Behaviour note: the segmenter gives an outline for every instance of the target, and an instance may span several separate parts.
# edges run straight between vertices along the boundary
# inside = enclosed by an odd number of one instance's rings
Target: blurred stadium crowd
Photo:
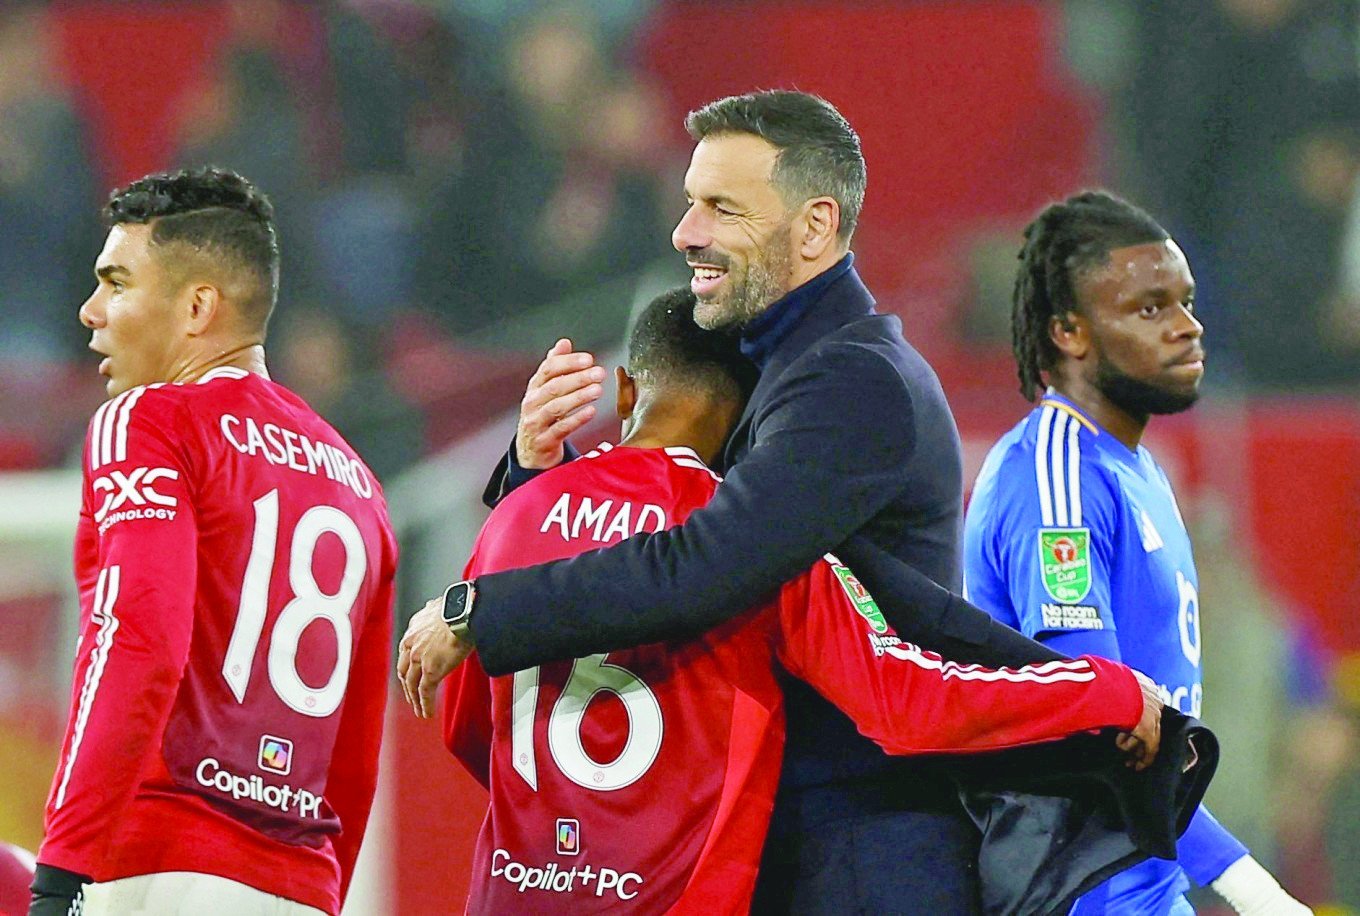
[[[1360,6],[1356,0],[1109,0],[861,3],[478,0],[235,0],[4,2],[0,9],[0,472],[69,464],[101,391],[76,317],[103,234],[96,211],[109,188],[151,170],[214,162],[247,174],[275,199],[284,252],[282,299],[270,340],[273,371],[342,431],[385,479],[516,404],[526,375],[561,332],[601,349],[618,343],[635,291],[684,276],[668,245],[689,145],[679,124],[684,109],[731,91],[788,84],[828,94],[863,134],[871,177],[864,223],[855,248],[863,271],[939,371],[964,424],[978,402],[1000,411],[993,434],[1021,415],[1008,357],[1009,293],[1019,229],[1046,200],[1099,181],[1148,207],[1185,247],[1197,277],[1211,358],[1205,403],[1283,404],[1281,417],[1326,405],[1333,439],[1298,447],[1324,449],[1349,500],[1359,500],[1356,396],[1360,374]],[[1348,556],[1321,555],[1304,574],[1338,599],[1351,639],[1315,635],[1310,609],[1257,570],[1240,505],[1246,490],[1210,486],[1193,515],[1210,638],[1206,719],[1225,734],[1228,755],[1215,808],[1306,902],[1360,908],[1360,729],[1330,676],[1335,657],[1359,646]],[[799,50],[865,30],[879,40],[813,57]],[[34,843],[30,824],[0,819],[0,838]],[[1202,478],[1220,472],[1213,447],[1195,447]],[[799,58],[842,73],[838,81],[795,67]],[[1304,523],[1280,538],[1312,538]]]
[[[74,319],[100,235],[95,205],[135,165],[230,164],[269,190],[278,205],[285,247],[281,374],[335,414],[380,471],[394,472],[453,431],[422,429],[429,401],[488,369],[477,353],[537,351],[544,322],[523,319],[555,303],[587,296],[664,258],[686,145],[659,74],[646,60],[647,36],[669,12],[654,0],[569,4],[467,0],[354,0],[309,4],[270,0],[115,5],[85,2],[7,2],[0,13],[0,370],[13,390],[60,391],[56,421],[33,424],[23,410],[0,416],[0,467],[40,466],[60,461],[92,400],[65,396],[84,335]],[[1000,3],[996,7],[1050,7],[1056,24],[1042,65],[1070,70],[1078,122],[1052,125],[1081,160],[1071,177],[1109,181],[1175,228],[1194,264],[1211,327],[1215,383],[1264,390],[1353,387],[1360,375],[1360,103],[1355,4],[1346,0],[1218,0],[1187,9],[1173,2],[1071,0],[1066,4]],[[928,271],[894,268],[906,278],[890,308],[909,308],[912,294],[950,288],[941,336],[1004,341],[1005,297],[1019,208],[1014,197],[990,205],[955,203],[966,225]],[[140,81],[115,46],[139,35],[157,57]],[[1007,162],[1015,184],[1056,171],[1050,162]],[[869,227],[893,225],[877,186],[870,195]],[[880,231],[872,246],[883,255],[914,240]],[[935,130],[964,140],[967,124]],[[466,351],[446,361],[433,345]],[[776,11],[780,4],[727,4]]]

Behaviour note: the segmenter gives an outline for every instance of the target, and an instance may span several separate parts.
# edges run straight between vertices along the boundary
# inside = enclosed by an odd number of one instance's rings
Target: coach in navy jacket
[[[1001,625],[957,597],[962,483],[958,434],[934,372],[902,338],[899,319],[874,313],[872,298],[855,271],[847,245],[863,195],[864,174],[858,139],[834,107],[803,93],[768,92],[722,100],[690,115],[687,125],[699,143],[685,183],[692,205],[673,238],[695,268],[696,322],[741,327],[744,349],[762,373],[722,459],[727,479],[710,504],[692,514],[684,525],[556,563],[477,578],[469,619],[457,621],[461,639],[445,628],[431,602],[403,640],[399,670],[408,691],[427,692],[411,640],[472,641],[487,672],[501,675],[543,663],[700,634],[756,605],[833,548],[864,579],[901,636],[963,662],[1013,666],[1062,657]],[[786,762],[758,890],[757,911],[979,913],[978,832],[958,802],[947,761],[891,759],[858,734],[850,721],[805,686],[789,682]],[[1068,885],[1109,864],[1083,854],[1059,870]],[[1027,892],[1029,878],[1012,868],[998,870],[1003,900]],[[493,498],[523,475],[511,457],[488,491]],[[560,380],[591,390],[579,372],[554,381],[556,396],[572,404]]]
[[[848,543],[840,556],[876,591],[882,559],[863,562],[876,545],[919,571],[917,614],[891,613],[913,603],[894,600],[882,605],[903,638],[962,660],[1013,666],[1061,656],[977,617],[936,583],[958,588],[962,484],[959,437],[937,378],[921,356],[903,340],[899,319],[873,313],[873,300],[846,255],[834,267],[783,297],[743,331],[743,347],[762,371],[760,380],[723,455],[725,480],[711,503],[678,528],[558,563],[479,578],[471,626],[480,661],[492,675],[555,660],[695,635],[748,609],[857,532],[858,549]],[[889,757],[811,687],[787,678],[787,754],[757,903],[782,910],[781,891],[837,908],[855,893],[864,907],[899,906],[908,891],[921,912],[974,913],[977,831],[965,817],[940,762]],[[843,877],[796,866],[798,861],[844,860],[843,845],[863,847],[855,888],[841,887]]]
[[[546,662],[697,635],[753,606],[833,548],[874,588],[882,583],[893,593],[886,606],[913,610],[890,618],[903,637],[963,661],[1014,666],[1061,657],[968,607],[944,588],[958,589],[962,483],[959,437],[938,380],[928,364],[903,339],[899,319],[877,313],[849,254],[742,323],[742,347],[762,373],[723,457],[726,480],[711,503],[681,526],[558,563],[479,577],[470,627],[481,662],[494,675]],[[939,762],[889,758],[811,688],[789,680],[786,765],[762,874],[758,909],[819,908],[829,911],[976,913],[978,831],[965,816]],[[728,120],[695,136],[745,131],[781,147],[781,129],[796,134],[808,124],[855,139],[848,125],[826,103],[798,93],[762,93],[710,105],[726,107]],[[743,205],[722,195],[694,204],[712,207],[715,221]],[[720,255],[676,241],[695,261],[730,266]],[[854,873],[818,867],[818,862],[854,860]]]

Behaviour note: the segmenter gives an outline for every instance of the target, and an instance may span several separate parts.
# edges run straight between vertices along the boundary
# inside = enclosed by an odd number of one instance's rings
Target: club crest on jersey
[[[558,855],[578,855],[580,851],[580,831],[578,819],[558,818],[556,822],[556,847]]]
[[[1084,599],[1091,589],[1090,533],[1088,528],[1044,528],[1039,530],[1039,557],[1045,589],[1054,600],[1062,604],[1073,605]]]
[[[833,555],[827,553],[826,558],[855,609],[870,625],[875,632],[881,634],[886,633],[890,628],[872,596],[849,568],[845,566]]]
[[[263,771],[284,775],[290,775],[293,752],[293,745],[291,741],[266,734],[261,736],[258,759],[258,765]]]

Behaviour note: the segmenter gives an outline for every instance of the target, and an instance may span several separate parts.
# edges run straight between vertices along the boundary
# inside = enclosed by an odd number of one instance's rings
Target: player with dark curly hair
[[[1196,402],[1204,372],[1203,327],[1195,311],[1195,282],[1184,254],[1157,221],[1136,206],[1106,192],[1088,191],[1047,207],[1025,230],[1013,298],[1013,342],[1022,394],[1040,404],[995,446],[980,473],[965,523],[965,579],[970,599],[995,617],[1062,652],[1120,659],[1156,680],[1165,704],[1198,718],[1202,698],[1198,582],[1192,550],[1168,478],[1140,440],[1151,416],[1185,411]],[[1218,891],[1242,913],[1306,913],[1205,809],[1200,808],[1177,845],[1178,861],[1151,859],[1114,876],[1077,901],[1074,915],[1179,916],[1193,912],[1183,896],[1189,877]]]

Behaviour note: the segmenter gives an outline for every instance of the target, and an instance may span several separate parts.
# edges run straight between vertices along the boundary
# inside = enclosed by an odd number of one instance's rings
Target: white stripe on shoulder
[[[1048,462],[1050,450],[1050,437],[1053,421],[1057,411],[1051,407],[1041,407],[1035,450],[1035,465],[1036,485],[1039,498],[1042,525],[1052,527],[1054,523],[1051,483],[1049,477]]]
[[[712,471],[702,459],[691,449],[687,447],[675,446],[664,448],[665,453],[669,456],[674,464],[680,467],[705,471],[716,481],[721,482],[722,478]]]
[[[1065,456],[1066,430],[1071,417],[1064,412],[1060,412],[1055,416],[1051,434],[1051,459],[1052,491],[1055,525],[1065,528],[1069,523],[1068,503],[1067,498]]]
[[[55,808],[60,809],[64,804],[67,790],[100,683],[119,625],[114,609],[118,596],[120,580],[120,566],[114,565],[102,570],[96,584],[92,620],[99,627],[82,688],[70,747],[55,801]]]
[[[204,384],[214,380],[222,378],[239,379],[247,378],[251,374],[249,371],[236,367],[224,366],[209,371],[197,381],[197,384]]]
[[[132,389],[119,395],[110,401],[103,410],[102,421],[99,425],[98,438],[92,443],[96,456],[91,467],[97,468],[112,461],[113,438],[119,411],[136,389]]]
[[[115,431],[114,452],[112,460],[116,462],[126,460],[127,454],[127,435],[131,411],[147,389],[143,388],[133,389],[130,397],[126,400],[120,409],[117,419],[117,425]]]
[[[146,391],[164,387],[164,382],[130,389],[106,403],[97,413],[91,432],[91,469],[95,470],[106,464],[126,460],[128,434],[131,412]]]
[[[1073,528],[1082,526],[1082,511],[1080,477],[1080,441],[1081,423],[1072,420],[1068,428],[1067,456],[1068,466],[1067,472],[1068,492],[1069,523]]]
[[[1080,475],[1080,437],[1083,424],[1079,417],[1057,406],[1045,405],[1042,410],[1035,449],[1035,473],[1040,505],[1041,523],[1047,527],[1080,527],[1083,522]]]
[[[119,396],[106,402],[98,408],[90,425],[88,436],[90,470],[96,469],[100,463],[100,447],[102,439],[102,430],[107,416],[115,403],[123,396]]]

